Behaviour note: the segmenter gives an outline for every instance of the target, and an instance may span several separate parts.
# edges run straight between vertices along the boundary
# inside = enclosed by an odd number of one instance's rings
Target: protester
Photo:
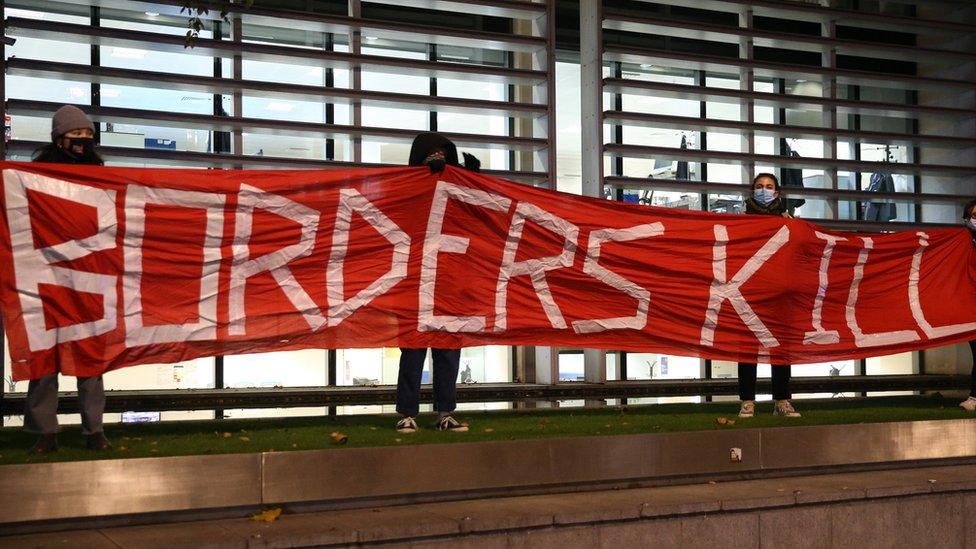
[[[33,162],[102,165],[103,161],[95,150],[94,139],[94,125],[81,109],[71,105],[65,105],[57,110],[52,119],[52,142],[40,148],[33,157]],[[58,450],[57,434],[59,427],[57,418],[58,398],[58,371],[29,382],[26,401],[24,427],[27,432],[39,434],[39,438],[29,451],[34,454],[45,454]],[[86,439],[87,448],[100,451],[108,450],[113,447],[103,433],[103,416],[105,401],[103,378],[99,376],[77,377],[77,389],[82,421],[82,432]]]
[[[456,387],[461,353],[460,349],[434,349],[432,351],[432,376],[434,408],[437,413],[436,430],[464,432],[469,428],[455,419],[452,414],[456,407]],[[396,409],[403,417],[396,423],[396,431],[403,433],[412,433],[418,430],[416,419],[418,413],[422,372],[428,349],[401,349],[396,399]],[[409,166],[427,166],[432,173],[439,173],[448,165],[459,166],[456,145],[440,134],[429,132],[418,135],[413,142],[409,157]],[[480,161],[472,155],[464,153],[464,167],[472,171],[480,171]]]
[[[785,201],[780,196],[780,184],[775,175],[768,173],[760,173],[754,178],[752,195],[745,199],[746,214],[768,215],[789,217]],[[800,417],[799,413],[795,411],[790,401],[791,395],[789,387],[791,372],[791,365],[771,365],[772,388],[774,403],[773,414],[786,417]],[[746,418],[754,417],[755,405],[757,363],[738,362],[738,377],[739,395],[741,402],[739,417]]]
[[[969,342],[973,359],[973,367],[971,373],[971,389],[969,397],[958,405],[969,411],[976,411],[976,339]],[[971,242],[976,246],[976,214],[976,199],[968,202],[963,209],[963,218],[965,226],[969,229],[972,238]]]

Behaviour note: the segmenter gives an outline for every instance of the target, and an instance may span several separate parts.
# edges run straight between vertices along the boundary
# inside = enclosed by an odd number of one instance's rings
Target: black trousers
[[[973,358],[974,365],[972,369],[971,389],[970,396],[976,397],[976,340],[971,340],[969,343],[971,350]]]
[[[738,362],[738,383],[740,400],[755,400],[756,391],[757,363],[748,363]],[[772,392],[774,400],[783,400],[791,398],[789,383],[791,375],[791,365],[771,365]]]
[[[416,416],[419,410],[420,391],[423,366],[427,352],[427,348],[415,349],[401,349],[396,398],[396,411],[405,416]],[[433,363],[431,372],[433,389],[434,410],[440,412],[450,412],[456,410],[456,384],[458,375],[461,349],[439,349],[433,348],[432,353]]]

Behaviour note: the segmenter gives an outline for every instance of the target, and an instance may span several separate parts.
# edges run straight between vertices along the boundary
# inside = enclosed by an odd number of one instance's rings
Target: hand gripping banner
[[[965,229],[926,229],[884,235],[832,232],[805,221],[762,216],[726,215],[630,205],[537,189],[450,167],[440,175],[422,167],[308,171],[235,171],[116,168],[2,162],[2,226],[0,230],[0,297],[15,379],[36,378],[57,370],[69,375],[88,376],[130,365],[178,361],[196,357],[307,348],[456,347],[490,344],[569,346],[641,351],[782,364],[875,356],[976,339],[976,251]]]

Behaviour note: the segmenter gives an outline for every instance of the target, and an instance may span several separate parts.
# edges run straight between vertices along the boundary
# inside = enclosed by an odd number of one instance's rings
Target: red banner
[[[55,370],[80,377],[139,363],[173,362],[201,356],[304,348],[449,347],[497,344],[591,347],[777,363],[815,362],[887,354],[976,339],[976,251],[965,229],[940,229],[880,235],[833,232],[801,220],[760,216],[726,215],[630,205],[537,189],[453,168],[434,176],[423,167],[314,171],[227,171],[123,168],[3,163],[0,294],[15,379],[35,378]]]

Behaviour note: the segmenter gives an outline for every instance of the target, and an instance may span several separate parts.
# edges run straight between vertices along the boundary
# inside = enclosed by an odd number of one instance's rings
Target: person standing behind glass
[[[790,217],[786,212],[786,203],[780,196],[780,184],[775,175],[768,173],[760,173],[753,180],[753,195],[745,198],[746,214],[766,215]],[[773,414],[786,417],[800,417],[799,413],[795,411],[790,401],[791,395],[789,386],[791,371],[791,365],[771,365],[771,376],[774,405]],[[757,363],[738,362],[738,385],[741,404],[739,418],[749,418],[754,416],[755,406]]]
[[[434,408],[438,413],[436,430],[464,432],[469,428],[455,419],[452,414],[456,407],[456,383],[458,377],[461,349],[439,349],[432,350],[432,377]],[[396,431],[403,433],[412,433],[418,430],[415,417],[419,412],[419,403],[422,372],[427,353],[427,348],[415,349],[401,348],[396,398],[396,409],[403,417],[396,423]],[[459,167],[457,150],[453,142],[441,135],[433,132],[418,134],[412,143],[408,164],[412,166],[427,166],[432,173],[439,173],[449,164]],[[480,170],[480,161],[472,155],[464,153],[464,168],[476,172]]]
[[[52,119],[51,143],[47,144],[36,151],[32,160],[36,162],[99,165],[105,164],[94,148],[94,125],[80,108],[70,105],[65,105],[58,109]],[[46,454],[58,450],[57,434],[59,427],[57,418],[58,396],[58,371],[29,382],[25,407],[24,429],[28,432],[39,434],[39,438],[29,451],[33,454]],[[99,376],[77,377],[77,389],[82,421],[82,432],[86,439],[86,448],[101,451],[113,448],[103,432],[103,417],[105,402],[103,378]]]
[[[971,340],[969,343],[973,360],[973,367],[971,371],[971,389],[969,397],[958,405],[968,411],[976,411],[976,340]],[[964,224],[969,230],[972,238],[971,242],[976,246],[976,218],[973,217],[976,215],[976,199],[970,201],[964,206],[963,213]]]

